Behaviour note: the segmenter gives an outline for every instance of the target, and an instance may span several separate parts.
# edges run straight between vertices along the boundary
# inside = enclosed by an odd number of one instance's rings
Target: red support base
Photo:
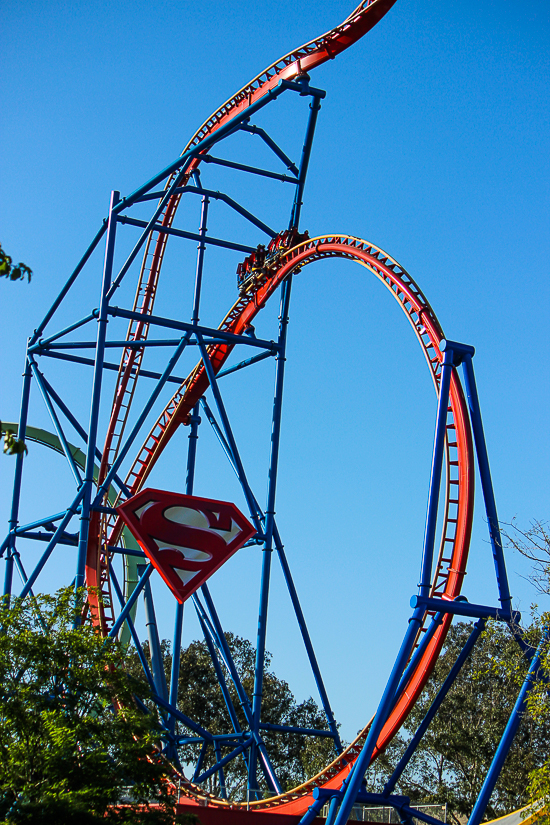
[[[216,806],[203,806],[192,804],[177,804],[176,813],[181,815],[187,813],[195,815],[198,819],[201,825],[274,825],[297,825],[303,815],[295,815],[270,813],[265,811],[259,811],[240,809],[223,808]],[[324,819],[320,819],[315,822],[324,823]]]
[[[180,815],[187,813],[195,815],[199,821],[201,825],[273,825],[297,825],[303,816],[278,813],[275,808],[271,811],[258,811],[235,808],[212,806],[202,806],[191,803],[177,804],[176,813]],[[324,817],[316,817],[314,825],[323,825],[326,821]],[[364,821],[363,825],[381,825],[378,823]]]

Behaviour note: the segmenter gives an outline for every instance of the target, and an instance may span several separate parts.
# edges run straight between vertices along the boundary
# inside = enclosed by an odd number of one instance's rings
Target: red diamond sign
[[[149,559],[180,603],[187,599],[253,535],[256,531],[234,504],[187,495],[151,489],[145,489],[119,506],[117,510]]]

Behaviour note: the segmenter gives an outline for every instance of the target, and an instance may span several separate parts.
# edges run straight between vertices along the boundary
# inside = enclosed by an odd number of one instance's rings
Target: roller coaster
[[[327,823],[343,825],[356,802],[394,807],[402,822],[440,823],[393,792],[422,736],[490,617],[506,622],[532,664],[468,824],[480,823],[512,739],[541,655],[522,640],[518,613],[512,609],[473,366],[474,347],[446,339],[435,313],[417,283],[393,257],[370,242],[341,233],[310,236],[299,225],[317,119],[325,92],[311,85],[311,71],[357,42],[390,10],[395,0],[365,0],[337,27],[277,60],[228,100],[198,129],[180,156],[126,198],[113,191],[108,215],[46,315],[29,340],[26,356],[20,421],[12,426],[22,440],[35,441],[64,455],[77,490],[64,510],[21,524],[19,514],[25,455],[17,455],[9,530],[1,548],[5,561],[4,595],[31,596],[45,566],[54,562],[56,548],[68,546],[76,549],[75,587],[86,585],[102,596],[89,596],[88,617],[102,634],[134,644],[164,724],[163,743],[183,810],[208,811],[208,822],[255,822],[269,815],[307,825],[328,805]],[[276,493],[289,310],[293,280],[311,264],[333,258],[355,262],[386,287],[406,317],[423,352],[438,400],[420,582],[406,632],[376,713],[348,747],[342,745],[275,516]],[[225,504],[193,496],[200,416],[210,424],[241,487],[249,531],[246,541],[262,550],[254,691],[247,695],[237,670],[205,575],[199,586],[189,585],[207,555],[189,540],[182,552],[188,568],[174,602],[173,651],[181,648],[184,601],[193,602],[228,711],[228,733],[216,736],[177,709],[179,658],[174,655],[170,680],[165,679],[150,580],[158,566],[127,514],[137,517],[165,494],[145,487],[150,474],[180,428],[190,431],[185,489],[171,509],[187,513],[181,524],[185,535],[230,531],[211,515]],[[271,560],[279,561],[326,718],[326,729],[314,731],[282,725],[280,733],[328,737],[334,744],[334,761],[298,788],[282,788],[263,738],[262,703]],[[275,379],[266,504],[263,510],[251,488],[220,386],[220,379],[266,359],[274,360]],[[477,620],[469,640],[381,795],[366,791],[364,773],[401,728],[435,666],[454,616]],[[471,604],[461,593],[467,565],[473,515],[476,462],[481,483],[499,594],[499,606]],[[206,165],[211,179],[219,168],[233,170],[246,179],[278,180],[291,190],[290,217],[271,226],[228,193],[202,182]],[[198,244],[190,321],[156,315],[154,311],[168,241]],[[233,272],[238,254],[236,301],[217,327],[200,324],[206,251],[213,246],[228,256],[227,274]],[[296,96],[308,106],[301,158],[295,163],[261,125],[251,122],[278,99]],[[58,394],[44,368],[52,358],[92,371],[88,427],[83,426],[72,409],[69,386]],[[103,239],[105,252],[99,302],[75,318],[71,290]],[[210,154],[243,134],[252,134],[286,168],[283,173]],[[261,236],[256,245],[211,236],[206,227],[212,202],[224,203]],[[257,337],[253,320],[277,293],[280,307],[277,332],[272,341]],[[223,769],[234,760],[244,760],[248,779],[241,798],[227,798]],[[37,430],[30,419],[31,390],[44,401],[54,431]],[[134,623],[139,596],[144,598],[151,658],[146,658]],[[178,225],[181,204],[194,204],[199,199],[198,229]],[[201,745],[196,765],[182,767],[178,750],[191,742]],[[184,353],[198,353],[199,361],[185,378],[173,374]],[[122,266],[114,266],[123,226],[133,236]],[[135,269],[138,281],[133,302],[117,306],[114,297],[123,294]],[[52,332],[52,320],[62,306],[75,320]],[[106,378],[117,373],[109,413],[104,416]],[[151,353],[168,353],[156,369],[144,368]],[[229,686],[235,691],[247,722],[240,726]],[[215,773],[222,793],[208,793],[207,782]],[[37,558],[27,549],[33,541],[46,546]],[[206,769],[203,761],[208,748],[215,753],[215,763]],[[166,404],[160,397],[171,384],[177,388]],[[79,448],[68,441],[67,426],[77,435]],[[178,548],[172,536],[156,549]],[[23,581],[20,591],[14,590],[14,570]],[[107,360],[112,349],[121,353],[117,362]],[[32,558],[33,568],[27,574],[25,556]],[[70,336],[95,331],[78,340]],[[92,357],[76,354],[88,348]]]

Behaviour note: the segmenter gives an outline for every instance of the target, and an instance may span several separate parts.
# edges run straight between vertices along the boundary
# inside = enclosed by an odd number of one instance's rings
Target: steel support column
[[[432,703],[427,713],[409,744],[404,754],[388,780],[384,786],[383,795],[387,796],[392,793],[399,779],[402,774],[443,701],[483,630],[485,626],[485,619],[480,619],[476,623],[467,641]]]
[[[305,184],[318,114],[321,108],[320,100],[320,96],[314,96],[310,106],[310,111],[300,163],[298,182],[290,219],[289,227],[298,227],[303,203],[303,196]],[[304,84],[306,89],[309,88]]]
[[[292,282],[291,278],[283,283],[280,306],[278,343],[279,347],[276,358],[276,374],[272,421],[271,446],[268,480],[267,503],[264,526],[264,539],[256,652],[253,701],[253,731],[258,734],[260,720],[263,689],[263,680],[270,580],[277,475],[279,451],[285,363],[286,359],[286,344],[288,324],[288,314]],[[250,751],[248,786],[249,792],[257,788],[256,763],[257,755],[254,743]]]
[[[125,442],[123,447],[119,451],[117,456],[98,491],[93,503],[94,506],[99,505],[103,497],[107,492],[131,446],[164,386],[168,380],[182,353],[187,345],[190,333],[185,333],[181,339],[175,351],[171,357],[166,368],[158,380],[156,385]]]
[[[468,825],[479,825],[484,814],[494,788],[526,707],[527,697],[540,665],[543,649],[550,639],[550,628],[546,627],[536,652],[533,658],[512,712],[486,777],[475,805],[468,821]]]
[[[18,523],[23,467],[24,453],[19,453],[16,457],[14,480],[7,544],[6,562],[3,595],[7,597],[11,596],[13,579],[13,556],[16,552],[16,538],[15,533]],[[25,359],[25,368],[20,410],[20,415],[17,438],[24,441],[26,430],[32,373],[27,353]]]
[[[218,777],[220,785],[220,794],[222,798],[227,798],[225,779],[223,768],[221,764],[222,759],[221,754],[221,750],[220,745],[218,740],[214,740],[214,747],[216,760],[218,767]]]
[[[208,588],[205,583],[201,588],[214,628],[216,638],[223,653],[224,661],[229,671],[239,697],[240,703],[250,728],[252,729],[252,708],[250,702],[241,682],[233,660],[216,610]],[[266,782],[270,790],[275,793],[283,793],[263,742],[259,734],[253,732],[252,740],[257,746],[260,757],[260,761]]]
[[[199,232],[199,239],[197,258],[194,299],[193,303],[192,324],[198,324],[203,272],[206,247],[205,239],[207,231],[208,209],[210,200],[205,194],[201,200],[201,216]]]
[[[171,705],[176,706],[177,702],[180,665],[181,642],[184,614],[184,605],[178,602],[176,606],[172,652],[169,699]],[[194,479],[198,433],[200,418],[197,403],[191,413],[186,476],[186,495],[193,495]],[[202,239],[198,247],[192,317],[191,322],[198,325],[202,282],[206,245]],[[207,231],[207,223],[209,199],[205,194],[202,199],[199,235],[203,238]],[[170,731],[174,736],[176,720],[172,715],[169,721]]]
[[[30,340],[30,344],[33,345],[38,341],[47,325],[63,301],[72,286],[109,226],[110,218],[104,220],[102,225],[91,243],[68,279],[58,296],[33,334]],[[93,315],[84,320],[86,321],[96,316],[92,314]]]
[[[439,499],[448,411],[450,380],[453,367],[453,350],[448,347],[445,351],[441,374],[431,473],[422,560],[421,577],[419,585],[419,594],[426,597],[429,595],[431,578]]]
[[[177,602],[174,624],[174,633],[172,647],[172,658],[169,699],[171,705],[176,706],[177,704],[180,664],[181,642],[184,613],[184,605]],[[194,476],[198,435],[198,428],[201,420],[198,414],[198,403],[193,409],[190,419],[190,426],[186,478],[186,495],[193,495]],[[176,719],[172,716],[170,720],[170,731],[174,736]]]
[[[168,701],[168,692],[161,648],[156,617],[152,595],[150,582],[148,579],[144,584],[143,592],[144,596],[145,620],[149,644],[153,678],[157,693],[166,701]],[[138,565],[138,575],[142,576],[144,571],[144,566]]]
[[[386,721],[394,701],[396,690],[413,647],[415,639],[422,622],[424,613],[422,609],[417,609],[413,613],[397,658],[371,726],[364,746],[357,759],[349,777],[349,782],[343,798],[334,825],[343,825],[347,822],[358,793],[360,790],[364,775],[370,763],[380,733]]]
[[[248,505],[251,518],[258,532],[262,534],[263,530],[257,514],[255,504],[255,500],[249,485],[225,408],[213,369],[201,333],[195,333],[197,338],[205,370],[215,399],[218,412],[220,416],[227,441],[231,450],[232,457],[238,472],[238,476]]]
[[[396,692],[396,702],[404,688],[405,689],[409,680],[414,673],[418,664],[423,656],[428,646],[432,639],[435,632],[443,620],[444,616],[444,612],[438,612],[433,617],[420,642],[416,648],[402,676]]]
[[[339,754],[343,749],[339,735],[337,726],[328,697],[303,613],[279,532],[275,521],[274,524],[273,535],[283,573],[310,663],[329,727],[333,735],[336,750]],[[213,414],[203,397],[201,404],[214,431],[235,473],[239,478],[239,473],[232,456],[231,449],[224,436]],[[255,507],[259,517],[263,520],[263,514],[255,498],[254,500]]]
[[[488,522],[490,538],[499,592],[499,599],[504,609],[510,612],[511,608],[511,597],[505,563],[496,505],[482,420],[473,365],[472,356],[468,355],[464,359],[462,364],[466,391],[470,413],[480,476]]]
[[[90,520],[90,510],[94,480],[93,476],[101,394],[103,366],[108,319],[108,294],[111,284],[117,223],[114,208],[119,202],[121,194],[117,191],[113,191],[111,195],[107,233],[106,248],[98,323],[97,341],[92,391],[92,397],[88,435],[88,439],[83,486],[84,493],[82,502],[81,519],[75,585],[77,589],[83,586],[87,551]]]
[[[339,754],[343,749],[336,722],[324,684],[307,625],[301,606],[296,588],[293,579],[276,523],[274,529],[274,538],[280,563],[303,640],[319,694],[329,727],[333,736],[336,750]]]

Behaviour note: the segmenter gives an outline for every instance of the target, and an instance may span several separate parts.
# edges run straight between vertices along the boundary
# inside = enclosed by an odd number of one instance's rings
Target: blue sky
[[[312,233],[341,232],[369,239],[401,262],[426,293],[448,337],[476,346],[475,365],[500,519],[521,523],[548,518],[549,411],[548,6],[543,2],[426,3],[401,0],[363,41],[313,73],[312,83],[327,90],[312,155],[302,225]],[[276,58],[341,21],[352,9],[340,2],[190,3],[23,2],[4,6],[1,236],[5,250],[34,269],[32,285],[2,283],[1,419],[17,418],[25,343],[106,215],[111,188],[127,194],[177,157],[191,135],[216,107]],[[436,400],[422,356],[407,323],[379,285],[348,263],[314,266],[296,278],[293,294],[277,511],[283,537],[336,713],[349,739],[372,712],[406,623],[409,596],[415,593],[424,521]],[[260,499],[265,492],[273,367],[265,361],[227,387],[227,402],[243,447],[243,458]],[[259,553],[250,549],[237,554],[213,585],[226,627],[253,639],[257,618]],[[275,574],[268,639],[275,667],[301,698],[314,691],[282,585]],[[24,513],[64,506],[72,487],[64,464],[33,446],[26,464]],[[288,205],[281,185],[249,185],[207,169],[203,178],[217,188],[228,185],[278,229],[287,223]],[[235,298],[234,271],[240,255],[224,258],[214,252],[209,258],[203,322],[215,327]],[[189,317],[194,250],[169,252],[159,308]],[[471,600],[494,602],[496,595],[481,503],[477,507],[470,568],[465,591]],[[220,465],[214,441],[203,426],[196,494],[240,501],[231,473]],[[265,122],[290,153],[299,154],[305,110],[286,98],[266,113]],[[97,255],[60,318],[83,316],[97,301],[102,252]],[[90,373],[51,367],[57,386],[64,389],[85,421]],[[157,468],[156,485],[182,490],[185,432]],[[524,611],[535,598],[522,560],[510,554],[508,563],[515,602]],[[220,209],[212,217],[212,234],[237,237],[244,229]],[[7,514],[12,465],[6,457],[0,467],[2,518]],[[73,562],[64,549],[43,584],[52,587]],[[257,327],[268,338],[274,336],[277,306],[267,308]],[[48,416],[36,397],[30,423],[49,428]],[[158,611],[163,636],[172,633],[168,603]],[[232,147],[235,157],[254,157],[251,143]],[[186,639],[199,633],[188,609]],[[113,384],[107,381],[105,414]]]

